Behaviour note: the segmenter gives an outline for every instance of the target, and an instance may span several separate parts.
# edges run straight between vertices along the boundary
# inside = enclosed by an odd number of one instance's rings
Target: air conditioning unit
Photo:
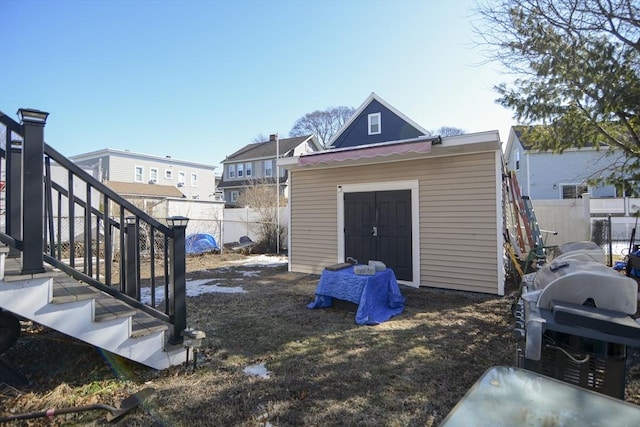
[[[177,187],[183,187],[184,185],[184,183],[183,182],[179,182],[177,185]]]

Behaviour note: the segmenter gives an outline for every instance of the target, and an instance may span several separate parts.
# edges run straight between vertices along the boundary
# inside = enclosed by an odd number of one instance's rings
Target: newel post
[[[22,274],[31,274],[44,272],[43,258],[44,212],[43,166],[44,152],[44,129],[49,113],[31,109],[18,109],[19,114],[23,128],[23,146],[21,163],[22,177],[22,228],[23,251]]]
[[[169,226],[173,231],[173,237],[170,241],[170,288],[169,292],[170,301],[169,314],[172,320],[173,328],[169,341],[172,344],[178,344],[183,342],[183,336],[180,334],[187,328],[186,315],[186,270],[185,241],[186,229],[189,219],[182,216],[174,216],[166,219]]]

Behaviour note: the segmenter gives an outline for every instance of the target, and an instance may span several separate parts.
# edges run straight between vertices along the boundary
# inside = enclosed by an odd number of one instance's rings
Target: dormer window
[[[381,113],[373,113],[368,115],[368,134],[371,135],[380,134],[381,132]]]

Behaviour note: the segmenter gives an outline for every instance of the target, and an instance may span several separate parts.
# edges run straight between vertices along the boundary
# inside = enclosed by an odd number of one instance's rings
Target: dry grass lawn
[[[194,368],[192,364],[158,372],[114,356],[102,354],[95,349],[46,329],[24,322],[22,339],[2,356],[30,379],[32,385],[20,389],[9,387],[0,388],[0,414],[29,412],[46,408],[101,403],[117,406],[127,395],[148,387],[156,391],[145,403],[125,416],[115,425],[130,426],[339,426],[437,426],[474,382],[492,365],[514,365],[515,343],[509,299],[481,294],[401,287],[407,301],[404,313],[376,326],[359,326],[354,323],[355,305],[340,303],[331,308],[310,310],[305,307],[313,298],[319,276],[288,273],[285,267],[261,267],[231,263],[243,255],[207,255],[188,258],[188,280],[211,279],[211,283],[229,287],[241,286],[246,293],[211,293],[188,299],[189,326],[204,330],[207,336]],[[15,425],[106,425],[105,411],[93,411],[34,420]],[[629,358],[627,400],[640,405],[640,364],[636,358]],[[269,372],[269,378],[247,375],[244,371],[247,366],[263,364]]]

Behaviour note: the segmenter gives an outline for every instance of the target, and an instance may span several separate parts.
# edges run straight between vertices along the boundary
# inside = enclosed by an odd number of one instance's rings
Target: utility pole
[[[274,134],[270,135],[270,141],[275,139],[276,145],[276,175],[275,179],[276,187],[276,214],[277,218],[276,239],[276,253],[279,254],[280,252],[280,204],[279,200],[280,198],[279,194],[280,180],[280,176],[278,162],[280,156],[279,149],[279,133]]]

